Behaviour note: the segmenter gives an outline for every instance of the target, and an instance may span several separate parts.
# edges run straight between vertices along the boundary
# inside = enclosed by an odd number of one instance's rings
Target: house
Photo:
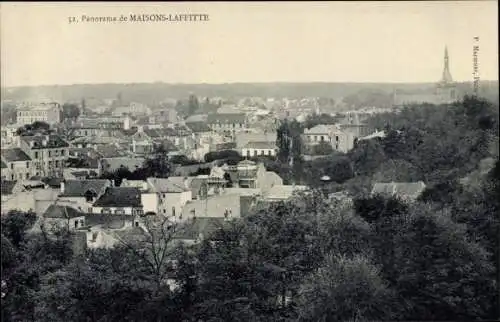
[[[54,204],[49,206],[42,216],[43,218],[43,225],[48,228],[61,228],[65,227],[70,230],[74,230],[85,227],[85,215],[72,207]]]
[[[93,213],[93,203],[101,197],[105,192],[107,187],[111,187],[112,183],[108,180],[93,179],[91,180],[66,180],[61,183],[59,196],[58,197],[58,204],[69,206],[85,213]]]
[[[354,141],[355,137],[350,133],[341,130],[340,125],[329,125],[321,124],[313,127],[313,128],[304,130],[303,141],[306,146],[312,146],[324,143],[330,144],[335,151],[339,151],[345,153],[352,149],[354,145]]]
[[[241,148],[241,155],[247,157],[266,156],[270,156],[274,157],[277,155],[278,149],[274,142],[260,141],[251,141],[253,142],[248,142],[245,146]]]
[[[17,146],[19,137],[16,134],[17,130],[20,126],[13,124],[10,124],[6,125],[2,125],[1,128],[1,143],[2,147],[13,147]]]
[[[1,149],[1,160],[2,164],[1,171],[1,178],[4,180],[28,180],[33,174],[33,166],[31,158],[22,150],[19,148],[13,148],[9,149]]]
[[[30,211],[36,210],[36,204],[34,196],[35,192],[31,187],[25,187],[26,181],[12,181],[2,180],[0,184],[1,188],[1,212],[2,214],[6,213],[11,210]],[[40,183],[39,188],[43,190],[44,185]]]
[[[212,129],[212,131],[224,133],[226,135],[235,135],[235,133],[245,130],[247,128],[247,124],[246,115],[242,113],[228,113],[226,114],[208,114],[207,121],[208,126]]]
[[[122,214],[134,216],[143,214],[143,206],[141,202],[141,193],[139,189],[134,187],[107,187],[104,193],[96,200],[92,206],[92,212],[107,214]]]
[[[253,131],[237,133],[235,136],[236,148],[241,150],[245,146],[250,142],[261,142],[276,143],[277,139],[277,132],[275,131],[268,132],[258,131],[254,128],[248,130],[253,130]]]
[[[192,193],[189,187],[187,178],[182,178],[182,182],[175,177],[166,179],[162,178],[148,178],[147,182],[150,192],[154,193],[157,201],[157,208],[156,213],[169,217],[176,218],[182,214],[182,209],[188,201],[192,201]]]
[[[32,174],[36,176],[56,176],[61,177],[63,174],[63,170],[69,157],[69,144],[57,135],[35,135],[33,136],[22,136],[20,139],[20,148],[30,157],[32,161],[30,165],[33,169]]]
[[[62,116],[62,108],[59,103],[53,102],[47,103],[43,102],[35,105],[28,105],[21,107],[17,109],[17,123],[21,126],[28,124],[31,124],[38,121],[43,122],[50,124],[56,124],[61,122]]]
[[[414,183],[406,182],[377,183],[375,183],[371,192],[372,195],[379,195],[385,197],[397,197],[407,201],[411,201],[416,200],[425,189],[426,185],[421,181],[419,181]]]

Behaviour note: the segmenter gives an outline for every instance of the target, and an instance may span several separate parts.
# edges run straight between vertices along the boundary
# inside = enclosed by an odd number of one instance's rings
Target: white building
[[[53,102],[49,103],[41,103],[34,105],[30,105],[24,106],[18,109],[17,116],[17,122],[20,127],[27,124],[31,124],[37,121],[44,122],[50,124],[56,124],[61,122],[62,114],[62,108],[59,103]]]

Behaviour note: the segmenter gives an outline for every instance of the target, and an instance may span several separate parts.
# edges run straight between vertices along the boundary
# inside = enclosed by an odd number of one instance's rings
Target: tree
[[[198,99],[194,94],[190,94],[188,100],[188,115],[192,115],[196,113],[198,110],[200,108]]]
[[[35,213],[31,212],[23,212],[15,210],[11,210],[5,215],[1,216],[1,229],[2,235],[6,238],[11,242],[13,246],[19,248],[26,239],[26,234],[28,230],[33,226],[36,221],[37,217]]]
[[[334,151],[332,147],[329,143],[325,142],[320,142],[320,144],[314,146],[313,151],[314,155],[327,155],[333,153]]]
[[[377,268],[367,258],[360,256],[350,257],[330,255],[326,259],[324,265],[308,277],[303,283],[299,292],[299,321],[349,321],[361,319],[378,320],[391,320],[391,301],[393,296],[381,277]]]
[[[169,160],[165,149],[160,146],[155,151],[152,157],[147,159],[146,160],[143,166],[143,170],[144,170],[147,177],[168,178],[171,173],[173,168],[172,164]]]
[[[77,104],[64,103],[62,107],[63,119],[63,120],[67,119],[72,120],[76,120],[80,115],[80,109]],[[86,101],[82,100],[82,109],[86,108],[84,106],[85,102]]]

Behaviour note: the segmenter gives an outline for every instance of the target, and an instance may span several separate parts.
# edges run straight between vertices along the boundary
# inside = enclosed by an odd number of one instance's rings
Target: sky
[[[179,83],[290,82],[436,82],[442,77],[444,46],[448,46],[451,73],[455,81],[472,81],[474,37],[479,37],[479,70],[481,79],[498,80],[498,1],[357,2],[288,2],[134,3],[0,3],[1,84],[6,87],[17,86],[69,84],[152,82]],[[138,22],[93,23],[87,22],[69,23],[68,17],[73,16],[80,20],[82,16],[115,16],[135,14],[185,14],[209,14],[209,21],[187,22]]]

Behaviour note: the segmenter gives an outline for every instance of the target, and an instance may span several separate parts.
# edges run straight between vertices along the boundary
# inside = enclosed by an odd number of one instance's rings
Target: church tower
[[[453,82],[449,68],[449,59],[447,46],[445,46],[444,59],[444,66],[442,78],[441,83],[449,84],[453,83]]]
[[[455,85],[452,78],[449,66],[449,58],[447,46],[445,46],[444,55],[444,66],[441,80],[437,85],[436,94],[440,96],[439,99],[442,103],[449,103],[456,100],[456,90]]]

